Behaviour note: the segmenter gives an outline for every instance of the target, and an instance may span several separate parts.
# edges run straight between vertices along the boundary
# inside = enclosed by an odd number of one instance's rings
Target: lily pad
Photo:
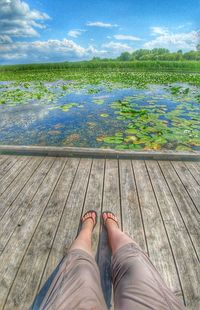
[[[139,131],[135,128],[130,128],[126,130],[125,129],[125,133],[130,134],[137,134],[138,132]]]
[[[104,104],[104,99],[93,99],[93,103],[100,105]]]
[[[109,114],[100,114],[100,116],[105,118],[109,116]]]

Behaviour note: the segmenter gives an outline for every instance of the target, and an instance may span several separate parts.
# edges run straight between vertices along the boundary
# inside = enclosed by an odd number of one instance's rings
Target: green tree
[[[152,48],[152,53],[155,55],[161,55],[170,53],[170,51],[168,49],[164,48],[154,48],[153,50]]]
[[[123,61],[127,61],[131,60],[131,54],[128,52],[123,52],[118,58],[118,60]]]
[[[102,59],[99,57],[94,57],[93,56],[92,61],[100,61]]]

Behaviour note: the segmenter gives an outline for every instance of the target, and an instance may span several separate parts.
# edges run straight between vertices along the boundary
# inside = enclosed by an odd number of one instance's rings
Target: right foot
[[[103,212],[102,215],[103,220],[104,224],[107,229],[112,228],[119,228],[119,226],[117,218],[112,212]]]

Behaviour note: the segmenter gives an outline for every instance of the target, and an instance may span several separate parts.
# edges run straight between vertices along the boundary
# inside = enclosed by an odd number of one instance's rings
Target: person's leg
[[[103,216],[104,223],[106,227],[108,234],[109,245],[110,245],[112,251],[112,255],[114,255],[117,250],[123,246],[129,243],[133,243],[134,241],[129,236],[122,232],[119,228],[118,221],[116,217],[113,213],[105,212],[101,215]]]
[[[150,309],[184,309],[183,305],[175,295],[170,290],[166,285],[158,272],[148,257],[132,239],[120,230],[117,223],[117,219],[114,214],[107,212],[103,214],[104,223],[107,229],[109,242],[113,254],[112,263],[112,267],[114,294],[115,310],[124,310],[122,309],[130,310],[135,309],[139,310]]]
[[[78,249],[82,250],[86,252],[90,255],[94,255],[92,253],[92,233],[94,226],[96,222],[96,216],[95,212],[88,212],[82,217],[82,221],[83,221],[81,229],[77,237],[73,242],[69,250],[70,251],[77,249]]]
[[[96,221],[96,212],[90,211],[83,216],[81,229],[77,237],[72,244],[59,268],[58,272],[55,277],[39,309],[49,309],[60,310],[64,309],[73,310],[77,309],[86,310],[105,310],[106,306],[101,288],[100,277],[98,267],[92,254],[91,243],[92,232]]]

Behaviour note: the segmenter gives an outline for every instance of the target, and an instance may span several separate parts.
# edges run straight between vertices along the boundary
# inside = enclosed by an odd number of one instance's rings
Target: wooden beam
[[[86,148],[76,147],[67,147],[29,146],[15,146],[5,145],[0,147],[0,154],[21,155],[29,155],[65,157],[81,157],[104,158],[119,159],[117,158],[124,159],[141,159],[164,160],[181,160],[200,161],[200,152],[196,151],[185,152],[169,151],[171,150],[163,151],[127,151],[122,151],[111,149]]]

